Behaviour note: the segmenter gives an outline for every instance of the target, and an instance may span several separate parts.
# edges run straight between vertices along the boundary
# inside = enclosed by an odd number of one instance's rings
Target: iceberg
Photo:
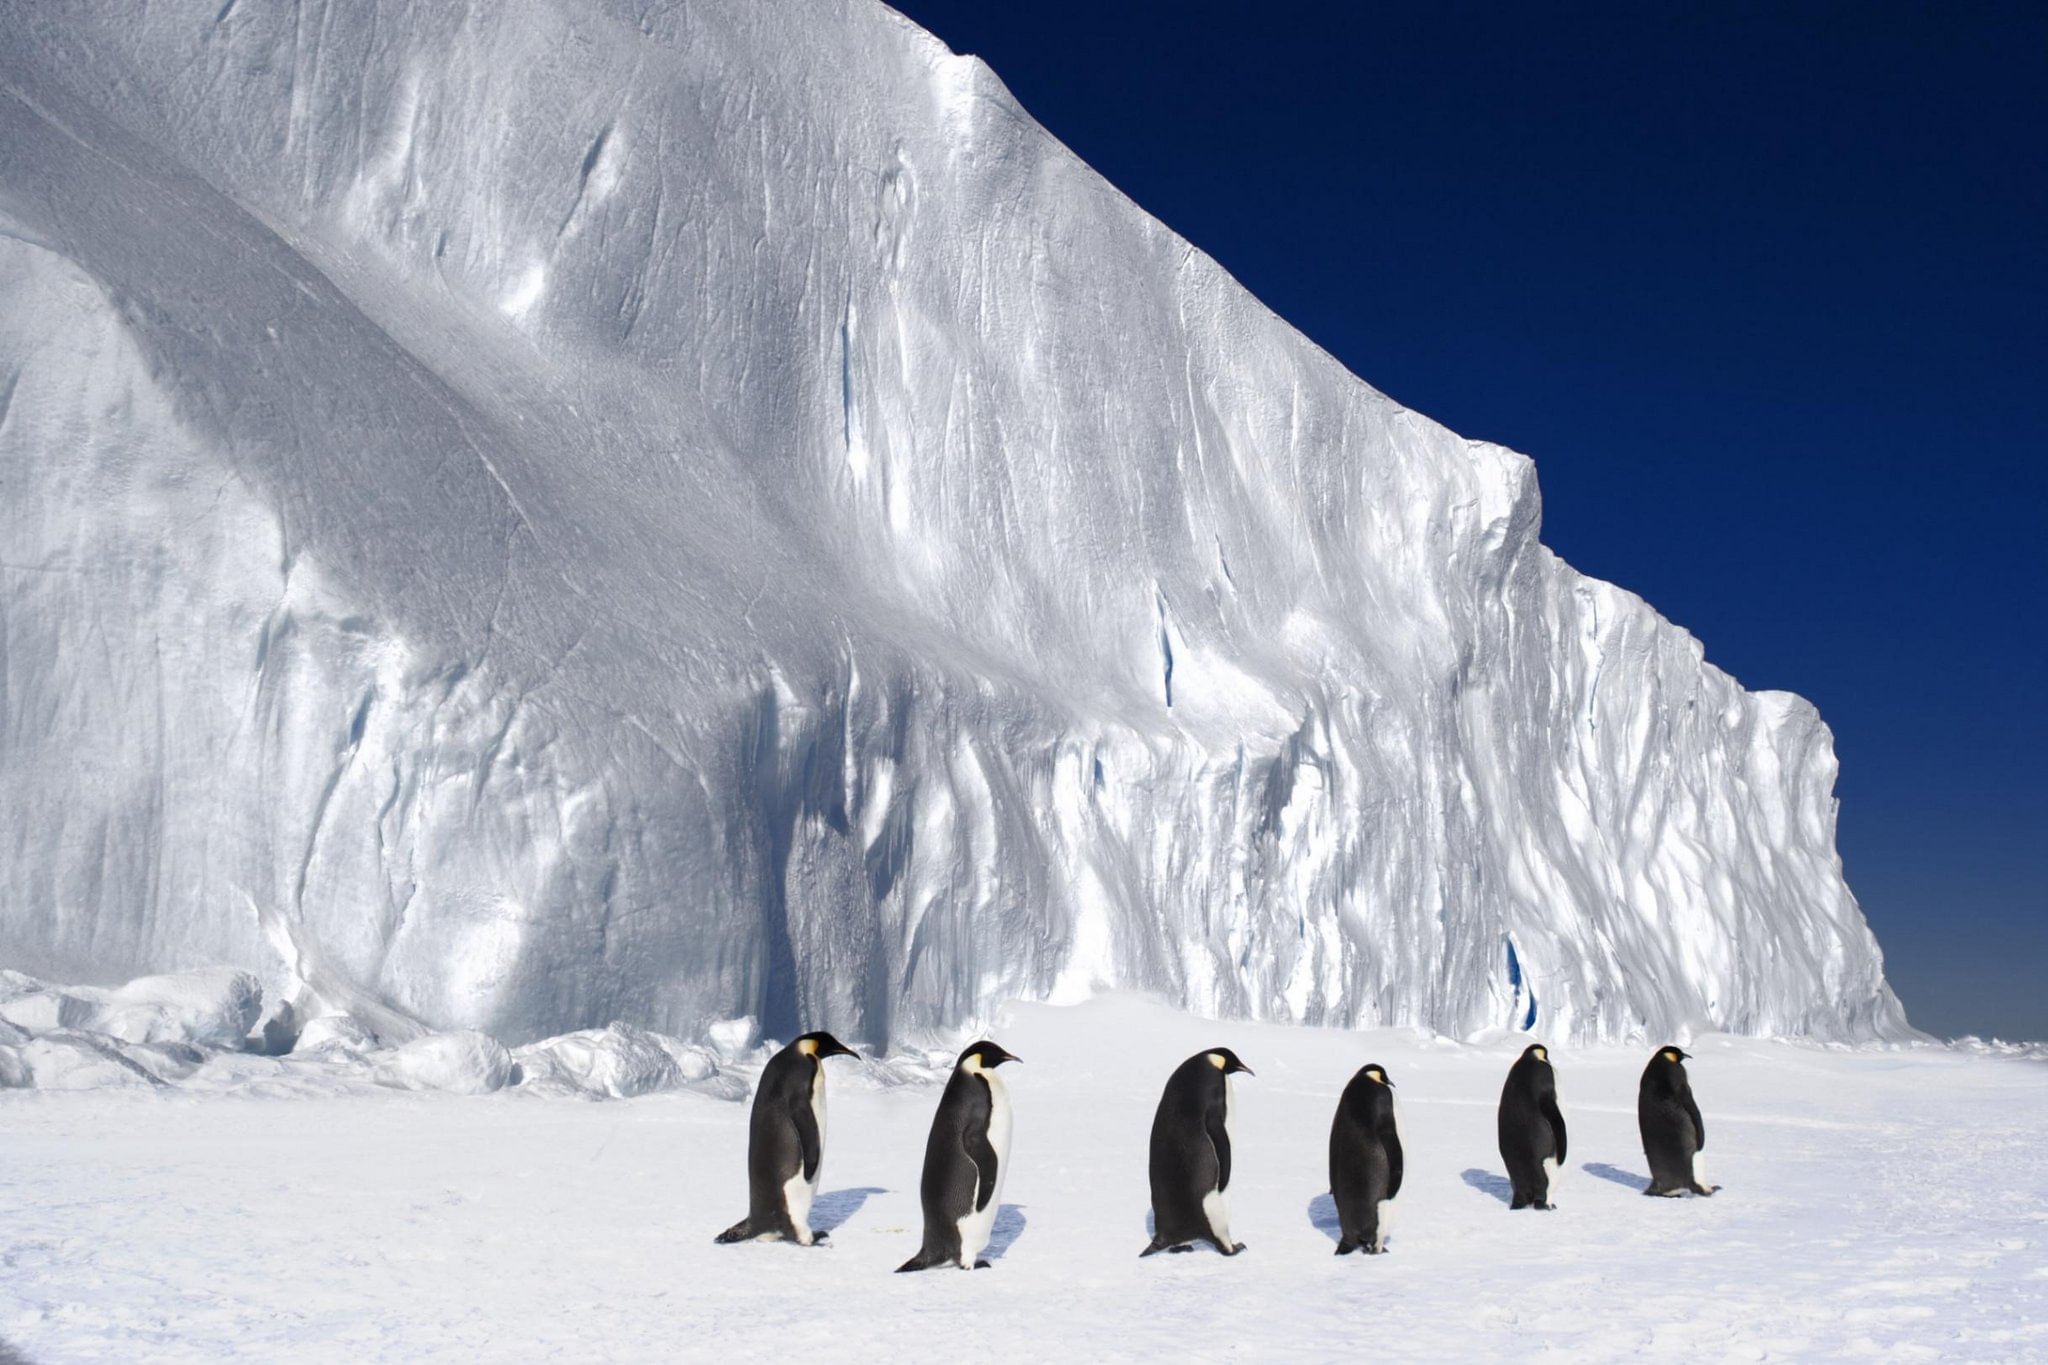
[[[1806,701],[1742,688],[1638,596],[1577,573],[1543,546],[1532,462],[1448,431],[1358,380],[1046,134],[991,73],[877,3],[153,4],[144,10],[4,0],[0,118],[0,962],[48,979],[107,982],[232,962],[300,1012],[523,1043],[613,1023],[693,1040],[746,1018],[771,1039],[819,1026],[872,1045],[949,1030],[1016,998],[1062,1003],[1132,989],[1214,1017],[1661,1043],[1707,1030],[1859,1041],[1911,1036],[1836,855],[1831,735]],[[628,1090],[665,1067],[619,1034],[576,1065]],[[502,1059],[475,1048],[452,1069],[489,1087]],[[47,1031],[67,1005],[23,1005]]]

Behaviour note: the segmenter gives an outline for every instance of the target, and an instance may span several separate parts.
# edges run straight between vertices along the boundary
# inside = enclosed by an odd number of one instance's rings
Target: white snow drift
[[[869,1],[256,4],[0,4],[0,962],[89,981],[231,961],[375,1027],[373,1013],[522,1042],[615,1019],[688,1037],[742,1015],[785,1038],[802,1022],[871,1041],[973,1018],[1008,996],[1063,1000],[1124,984],[1212,1014],[1468,1032],[1506,1024],[1583,1038],[1721,1030],[1865,1039],[1906,1029],[1835,855],[1830,735],[1799,698],[1743,691],[1637,597],[1576,573],[1543,548],[1530,462],[1446,431],[1358,381],[1050,139],[987,71]],[[627,1091],[663,1065],[624,1033],[548,1051],[589,1050],[588,1084]],[[175,1048],[162,1000],[137,998],[111,1036]],[[19,1004],[62,1032],[64,1000]]]

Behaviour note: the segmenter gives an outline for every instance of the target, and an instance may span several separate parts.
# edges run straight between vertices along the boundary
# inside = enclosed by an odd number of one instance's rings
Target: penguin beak
[[[1238,1072],[1255,1077],[1256,1073],[1247,1065],[1239,1062],[1228,1069],[1233,1072]]]
[[[1014,1054],[1003,1049],[998,1064],[1005,1063],[1021,1063],[1021,1059]]]
[[[821,1057],[837,1056],[841,1055],[858,1058],[859,1054],[853,1049],[834,1040],[833,1045],[822,1052]]]

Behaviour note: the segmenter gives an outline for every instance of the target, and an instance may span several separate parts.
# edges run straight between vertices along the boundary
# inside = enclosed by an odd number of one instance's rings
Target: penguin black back
[[[1383,1204],[1399,1193],[1403,1176],[1403,1153],[1396,1122],[1391,1081],[1377,1064],[1360,1068],[1343,1091],[1332,1125],[1329,1150],[1331,1195],[1339,1216],[1340,1238],[1335,1254],[1342,1255],[1361,1249],[1372,1255],[1384,1250]]]
[[[925,1236],[919,1252],[898,1269],[901,1273],[951,1264],[965,1269],[984,1268],[989,1263],[978,1259],[991,1234],[1009,1158],[1011,1120],[1007,1090],[994,1068],[1019,1060],[995,1043],[983,1039],[963,1051],[943,1093],[929,1133],[920,1187]]]
[[[1151,1130],[1148,1162],[1155,1236],[1141,1256],[1164,1250],[1186,1250],[1195,1242],[1207,1242],[1227,1256],[1245,1249],[1229,1236],[1226,1194],[1231,1180],[1233,1155],[1229,1128],[1230,1074],[1253,1074],[1230,1049],[1218,1047],[1194,1055],[1178,1066],[1166,1082]]]
[[[784,1238],[807,1246],[824,1235],[811,1233],[807,1217],[822,1163],[824,1096],[821,1068],[826,1057],[859,1055],[826,1032],[805,1033],[772,1056],[761,1072],[750,1117],[748,1161],[749,1215],[716,1237],[720,1244],[763,1238]]]
[[[1498,1112],[1498,1145],[1512,1185],[1511,1208],[1551,1209],[1549,1184],[1566,1157],[1566,1129],[1557,1101],[1555,1074],[1545,1046],[1533,1043],[1523,1053],[1508,1073]]]
[[[1660,1049],[1649,1062],[1641,1078],[1638,1099],[1639,1128],[1652,1177],[1645,1195],[1674,1196],[1689,1193],[1711,1195],[1717,1187],[1706,1186],[1697,1177],[1696,1160],[1705,1143],[1704,1125],[1690,1087],[1688,1074],[1683,1064],[1689,1055],[1673,1045]]]

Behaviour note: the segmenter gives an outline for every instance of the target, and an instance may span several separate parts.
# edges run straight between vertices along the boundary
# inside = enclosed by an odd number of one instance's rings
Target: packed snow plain
[[[1553,1047],[1572,1147],[1553,1213],[1509,1212],[1493,1127],[1500,1082],[1527,1037],[1506,1033],[1458,1044],[1406,1031],[1354,1031],[1202,1020],[1157,1000],[1117,995],[1070,1007],[1009,1004],[986,1029],[1024,1060],[1009,1068],[1016,1137],[988,1271],[892,1273],[919,1243],[917,1175],[951,1048],[828,1064],[830,1116],[817,1217],[827,1244],[714,1246],[712,1237],[745,1210],[746,1085],[767,1051],[737,1023],[695,1061],[634,1098],[597,1100],[635,1067],[592,1060],[630,1050],[585,1038],[554,1078],[471,1096],[401,1085],[460,1086],[475,1066],[425,1071],[329,1038],[287,1058],[215,1050],[169,1083],[101,1079],[73,1092],[0,1090],[0,1335],[35,1361],[861,1359],[1680,1359],[2040,1359],[2048,1350],[2048,1171],[2037,1158],[2048,1115],[2048,1061],[2038,1052],[1909,1045],[1857,1049],[1712,1035],[1689,1039],[1693,1083],[1708,1125],[1712,1199],[1646,1199],[1634,1091],[1650,1047]],[[1147,1234],[1146,1137],[1164,1076],[1188,1054],[1231,1045],[1258,1074],[1237,1081],[1232,1224],[1248,1253],[1137,1258]],[[1374,1061],[1395,1080],[1408,1167],[1385,1256],[1337,1258],[1326,1176],[1328,1122],[1344,1082]]]

